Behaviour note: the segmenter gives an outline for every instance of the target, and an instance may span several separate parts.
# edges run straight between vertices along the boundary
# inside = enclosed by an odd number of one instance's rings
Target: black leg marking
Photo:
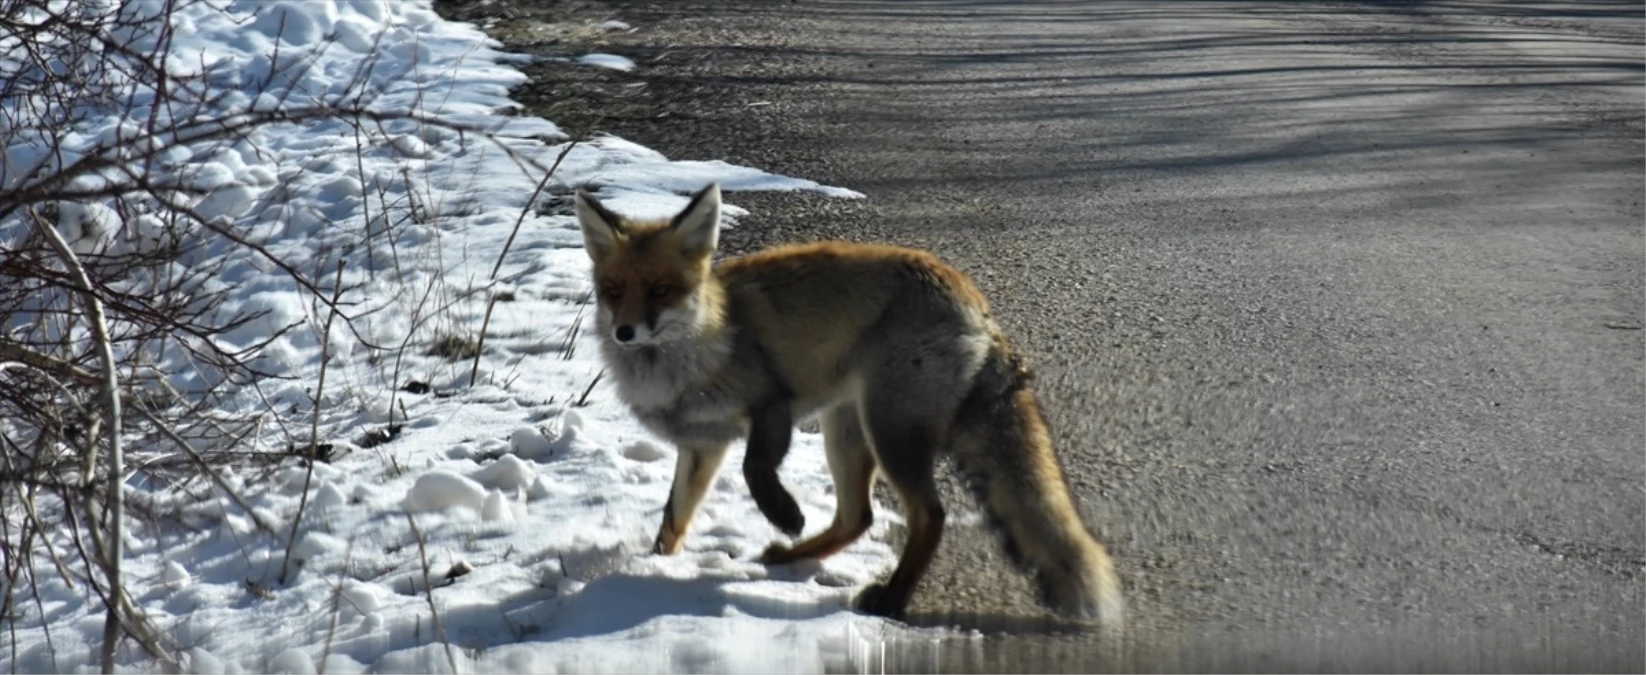
[[[793,423],[788,401],[784,398],[765,402],[750,411],[751,426],[744,464],[744,475],[752,496],[763,515],[781,531],[790,536],[797,536],[804,528],[805,519],[797,503],[779,480],[777,472],[790,447]]]

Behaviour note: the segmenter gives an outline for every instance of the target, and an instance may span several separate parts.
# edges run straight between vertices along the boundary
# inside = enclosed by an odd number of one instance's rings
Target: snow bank
[[[264,350],[258,364],[284,378],[229,400],[227,412],[274,409],[309,416],[324,342],[332,352],[320,423],[340,456],[308,473],[292,459],[274,472],[246,467],[227,476],[252,510],[205,489],[179,507],[192,525],[136,523],[126,564],[135,602],[180,647],[185,667],[196,672],[529,671],[810,671],[866,668],[855,660],[892,635],[937,635],[845,611],[855,590],[890,569],[894,553],[882,539],[895,511],[885,511],[868,537],[820,566],[769,569],[750,560],[778,535],[757,512],[735,470],[718,478],[681,556],[647,554],[670,485],[675,450],[645,435],[603,383],[589,388],[601,370],[588,326],[588,265],[566,198],[572,185],[597,189],[610,207],[637,215],[669,215],[706,182],[720,181],[726,190],[804,190],[849,197],[856,192],[715,161],[675,161],[622,139],[605,136],[572,148],[539,204],[526,203],[541,180],[522,160],[552,165],[565,139],[550,121],[499,114],[517,108],[506,91],[524,79],[476,28],[440,20],[425,1],[256,1],[187,4],[174,19],[173,63],[204,71],[224,93],[220,112],[320,100],[364,71],[378,110],[410,110],[491,130],[500,144],[410,121],[361,130],[339,120],[262,127],[241,141],[175,149],[170,170],[202,191],[194,208],[242,232],[301,270],[332,270],[343,259],[346,303],[361,310],[355,328],[321,333],[317,305],[279,270],[239,247],[217,246],[184,263],[224,262],[231,309],[261,314],[227,339],[249,345],[290,327]],[[56,671],[90,668],[101,631],[101,607],[53,575],[41,574],[41,605],[19,605],[15,650],[0,650],[0,670]],[[832,518],[832,496],[818,436],[801,433],[782,473],[816,531]],[[471,362],[430,355],[428,347],[453,335],[476,336],[489,298],[506,291],[513,298],[494,305],[474,387],[469,386]],[[83,152],[141,122],[124,109],[94,110],[64,136]],[[92,247],[119,224],[105,206],[86,203],[64,223]],[[285,546],[258,522],[287,528],[308,486],[307,503],[284,584]],[[368,450],[345,442],[392,419],[404,425],[396,439]],[[4,149],[8,167],[45,160],[27,144]],[[137,671],[155,667],[129,648],[121,661]],[[587,61],[633,68],[625,58],[594,54]],[[511,235],[515,239],[494,282],[490,271]],[[402,345],[406,352],[385,356],[371,345]],[[298,53],[311,55],[307,68],[287,68]],[[265,446],[286,442],[271,430]],[[201,384],[180,374],[180,388]]]

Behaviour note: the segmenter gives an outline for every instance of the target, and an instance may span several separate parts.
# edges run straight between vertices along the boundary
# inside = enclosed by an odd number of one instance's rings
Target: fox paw
[[[804,530],[805,518],[798,504],[786,492],[774,498],[771,502],[756,502],[762,512],[772,524],[787,536],[796,537]]]
[[[794,560],[791,554],[791,548],[781,543],[774,543],[767,547],[758,559],[758,562],[765,565],[779,565],[786,564]]]
[[[868,586],[854,599],[853,606],[856,610],[863,613],[895,619],[901,619],[906,611],[907,600],[891,592],[885,584],[876,583]]]
[[[683,536],[675,529],[671,523],[665,520],[653,542],[652,553],[656,555],[673,555],[679,552],[683,544]]]
[[[745,478],[751,496],[764,517],[786,535],[792,537],[797,536],[804,528],[805,518],[796,501],[778,480],[774,467],[751,467],[745,464]]]

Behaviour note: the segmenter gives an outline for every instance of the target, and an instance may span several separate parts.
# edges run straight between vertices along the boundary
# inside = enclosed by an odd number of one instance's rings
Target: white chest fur
[[[746,433],[746,403],[725,375],[733,352],[729,339],[680,341],[663,345],[628,349],[609,342],[602,343],[603,356],[612,375],[619,396],[648,429],[679,445],[729,443]]]

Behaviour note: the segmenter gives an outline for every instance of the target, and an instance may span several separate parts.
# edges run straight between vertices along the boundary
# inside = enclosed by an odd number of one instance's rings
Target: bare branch
[[[102,303],[78,257],[54,227],[35,216],[34,220],[38,231],[59,255],[78,286],[93,338],[103,364],[102,396],[107,428],[110,483],[108,488],[109,532],[102,560],[108,576],[109,588],[117,600],[109,604],[105,624],[101,665],[103,673],[113,673],[121,619],[122,602],[119,597],[124,591],[121,580],[124,535],[122,425],[121,402],[117,364]]]

